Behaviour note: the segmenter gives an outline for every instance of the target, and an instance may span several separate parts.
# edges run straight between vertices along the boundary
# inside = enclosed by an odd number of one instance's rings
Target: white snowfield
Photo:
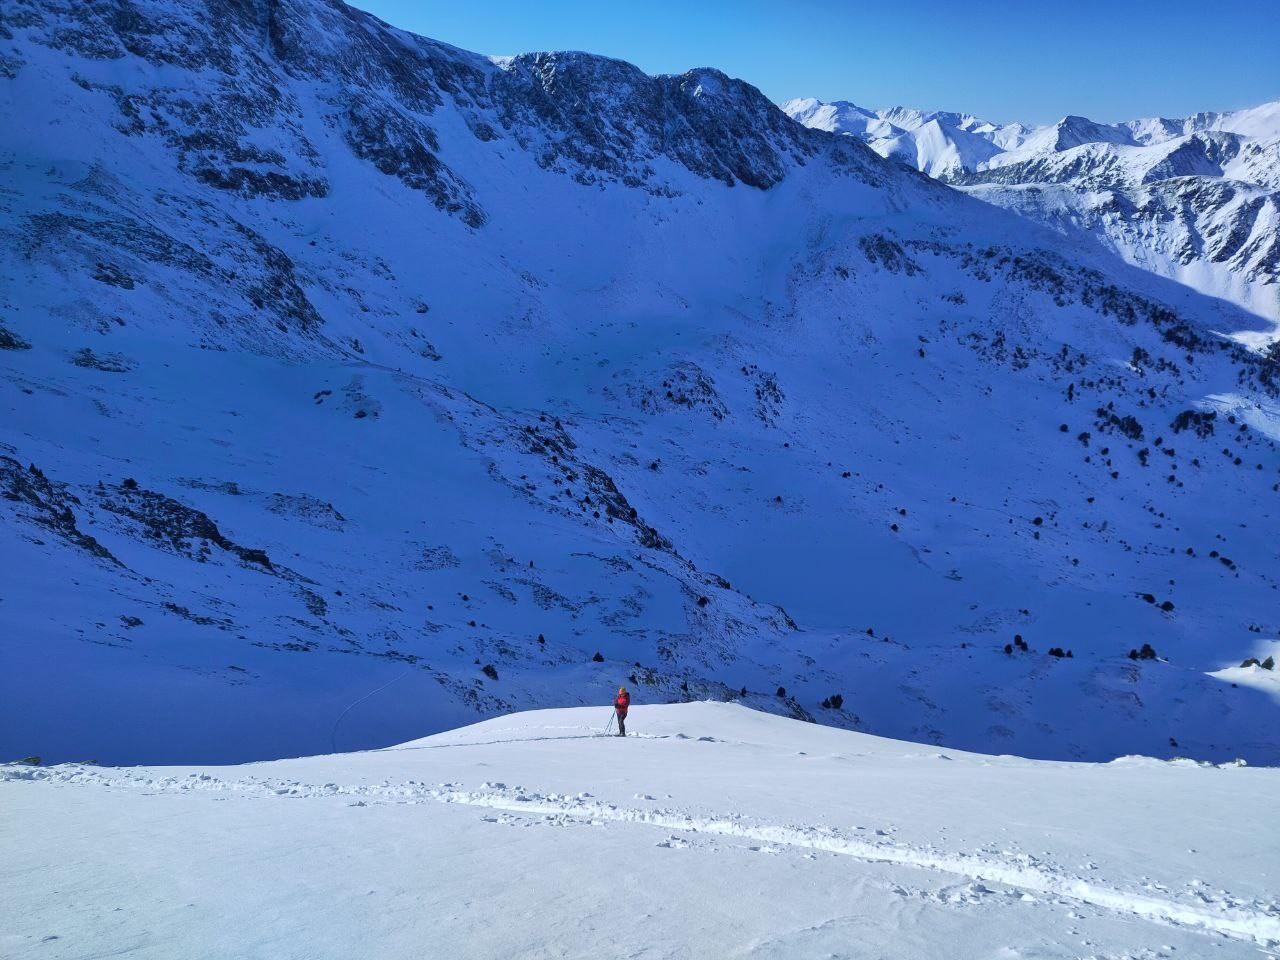
[[[521,709],[586,705],[623,681],[645,702],[712,699],[943,748],[1098,762],[1129,754],[1280,766],[1280,729],[1266,663],[1280,635],[1280,351],[1262,351],[1276,324],[1126,263],[1084,236],[1065,236],[887,161],[859,142],[797,125],[748,84],[707,68],[662,78],[590,53],[525,54],[499,62],[400,31],[341,3],[309,0],[20,0],[0,35],[0,664],[0,759],[229,763],[383,746]]]
[[[7,853],[0,866],[0,954],[7,958],[160,957],[320,958],[333,957],[856,957],[861,958],[1260,957],[1280,948],[1280,843],[1270,825],[1280,770],[1127,757],[1105,764],[1047,762],[944,751],[706,702],[632,708],[627,740],[603,736],[608,708],[557,709],[506,716],[385,750],[225,767],[190,768],[0,767],[0,838]]]

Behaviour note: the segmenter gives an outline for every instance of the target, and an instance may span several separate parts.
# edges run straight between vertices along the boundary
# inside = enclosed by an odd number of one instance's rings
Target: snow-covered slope
[[[403,33],[336,2],[132,2],[5,5],[0,270],[0,658],[14,682],[0,701],[0,755],[111,761],[228,761],[383,745],[518,708],[607,702],[621,681],[644,703],[707,697],[913,740],[998,753],[1101,759],[1129,752],[1274,762],[1280,755],[1272,692],[1218,674],[1266,651],[1277,635],[1278,358],[1242,346],[1266,326],[1229,304],[1206,298],[883,160],[859,142],[795,124],[750,86],[708,68],[663,78],[590,54],[534,54],[496,61]],[[1149,643],[1159,659],[1129,659]]]
[[[1280,911],[1274,879],[1280,848],[1270,822],[1280,771],[1126,757],[1103,765],[1028,761],[929,748],[796,722],[718,703],[634,707],[627,740],[600,736],[601,710],[577,709],[522,713],[380,751],[231,767],[120,768],[0,766],[0,832],[7,852],[0,866],[0,952],[14,960],[94,956],[375,957],[863,957],[894,958],[1259,957],[1280,945]]]
[[[1073,115],[1041,128],[994,124],[956,113],[926,113],[900,108],[872,112],[844,102],[831,104],[805,99],[785,102],[781,108],[805,125],[862,139],[881,155],[898,159],[988,201],[1023,214],[1063,232],[1097,239],[1133,264],[1239,304],[1273,322],[1280,322],[1280,100],[1243,111],[1204,113],[1181,119],[1152,118],[1107,125]]]

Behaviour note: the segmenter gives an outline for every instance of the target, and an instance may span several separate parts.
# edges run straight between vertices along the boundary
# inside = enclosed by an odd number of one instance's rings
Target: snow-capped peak
[[[1099,238],[1132,262],[1240,304],[1270,320],[1280,322],[1280,132],[1280,101],[1228,113],[1204,112],[1180,119],[1152,118],[1109,124],[1072,114],[1041,128],[989,123],[967,114],[923,111],[899,107],[874,112],[842,109],[810,99],[789,101],[781,107],[800,123],[861,139],[882,156],[890,157],[1055,227]],[[1193,189],[1186,178],[1198,178],[1203,182]]]

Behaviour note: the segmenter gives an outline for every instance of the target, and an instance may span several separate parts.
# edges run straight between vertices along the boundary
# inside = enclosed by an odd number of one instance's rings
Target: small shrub
[[[498,673],[495,667],[491,664],[487,664],[482,668],[482,672],[493,680],[498,680]]]
[[[598,651],[593,655],[592,660],[594,662],[604,662],[604,657],[601,652]]]
[[[778,686],[776,693],[777,698],[785,698],[787,694],[784,686]]]

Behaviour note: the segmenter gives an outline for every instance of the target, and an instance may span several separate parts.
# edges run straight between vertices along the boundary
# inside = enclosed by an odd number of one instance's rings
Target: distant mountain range
[[[881,156],[897,159],[987,201],[1017,211],[1058,230],[1091,237],[1141,267],[1237,303],[1270,320],[1280,322],[1280,100],[1232,113],[1200,113],[1181,119],[1154,118],[1107,124],[1072,115],[1045,127],[993,123],[964,113],[922,111],[900,107],[872,111],[844,101],[825,103],[810,98],[785,102],[781,109],[809,127],[860,138]]]

